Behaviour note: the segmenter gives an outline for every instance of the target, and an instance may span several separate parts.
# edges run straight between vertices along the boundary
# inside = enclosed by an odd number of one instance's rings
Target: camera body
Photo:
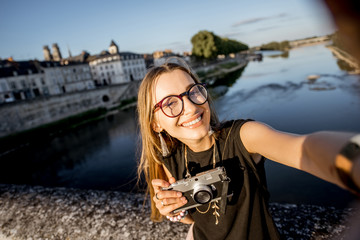
[[[229,179],[226,174],[225,167],[217,167],[217,168],[202,172],[193,177],[180,180],[172,184],[166,188],[162,188],[162,190],[172,190],[182,192],[188,201],[185,205],[173,211],[175,213],[185,210],[200,206],[204,204],[218,200],[221,200],[224,195],[226,200],[227,195]]]

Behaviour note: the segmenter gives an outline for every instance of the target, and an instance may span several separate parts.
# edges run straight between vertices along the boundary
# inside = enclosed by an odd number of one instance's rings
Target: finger
[[[169,180],[169,183],[172,184],[176,182],[175,178],[173,177],[172,176]]]
[[[182,203],[186,204],[186,202],[187,202],[185,197],[180,197],[182,198],[166,198],[160,201],[161,205],[167,206],[170,205],[179,203],[183,202]]]
[[[156,206],[159,210],[160,214],[164,215],[164,216],[168,215],[172,215],[172,212],[176,209],[181,207],[186,204],[186,200],[185,202],[181,201],[170,205],[162,206],[162,205],[159,200],[159,202],[156,205]]]
[[[155,196],[156,197],[157,195],[157,199],[160,200],[168,198],[179,198],[183,196],[182,192],[175,191],[169,190],[163,190],[165,191],[158,190]]]
[[[167,187],[171,184],[170,183],[164,180],[160,179],[153,179],[152,181],[152,185],[155,191],[155,192],[159,190],[163,187]]]

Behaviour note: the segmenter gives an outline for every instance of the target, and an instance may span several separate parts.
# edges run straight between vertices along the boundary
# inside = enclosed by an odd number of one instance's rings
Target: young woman
[[[250,120],[238,120],[219,123],[206,88],[185,64],[166,63],[160,66],[152,68],[147,74],[141,84],[138,95],[138,111],[142,140],[142,153],[138,172],[145,175],[151,199],[151,220],[160,221],[165,217],[173,221],[179,221],[189,224],[193,224],[189,231],[188,239],[278,239],[279,235],[268,209],[268,193],[266,187],[264,168],[264,158],[305,171],[357,193],[360,185],[360,135],[349,133],[320,132],[307,135],[296,135],[277,131],[262,123]],[[228,197],[225,205],[219,201],[212,202],[178,213],[173,213],[175,209],[185,205],[189,200],[180,192],[163,189],[174,182],[221,166],[226,169],[226,173],[230,180],[228,193],[233,195]],[[351,154],[341,150],[344,145],[352,147]],[[226,210],[224,214],[220,208],[225,206]],[[346,145],[350,138],[352,143]]]

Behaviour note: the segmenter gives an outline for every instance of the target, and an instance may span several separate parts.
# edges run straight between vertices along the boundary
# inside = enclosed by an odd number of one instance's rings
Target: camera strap
[[[228,192],[229,183],[231,179],[227,177],[224,179],[222,179],[222,183],[223,183],[220,201],[220,206],[218,206],[218,200],[212,202],[214,211],[213,215],[214,215],[216,220],[214,224],[218,225],[220,215],[225,215],[226,211]],[[218,159],[220,164],[224,156],[224,151],[223,152],[221,160],[219,154],[216,139],[214,136],[213,155],[213,168],[217,167],[216,166],[216,159]],[[184,158],[185,162],[186,174],[185,178],[190,178],[191,174],[188,168],[187,149],[186,145],[184,144],[183,143],[184,151]],[[229,136],[234,125],[234,120],[232,124],[232,125],[227,135],[225,142],[224,149],[225,151],[226,144]],[[205,212],[201,212],[198,208],[196,208],[199,213],[204,214],[208,212],[210,208],[211,203],[209,203],[209,207],[208,208]],[[220,209],[220,213],[216,211]]]
[[[223,187],[221,195],[220,208],[220,214],[224,215],[226,212],[227,199],[228,187],[230,180],[229,178],[228,178],[223,181]]]

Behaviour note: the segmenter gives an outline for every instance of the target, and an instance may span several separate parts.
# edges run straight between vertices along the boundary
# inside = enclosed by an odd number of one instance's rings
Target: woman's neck
[[[188,147],[194,152],[199,152],[207,150],[211,148],[215,141],[213,136],[208,136],[203,139],[195,141],[191,141],[185,142],[183,143]]]

